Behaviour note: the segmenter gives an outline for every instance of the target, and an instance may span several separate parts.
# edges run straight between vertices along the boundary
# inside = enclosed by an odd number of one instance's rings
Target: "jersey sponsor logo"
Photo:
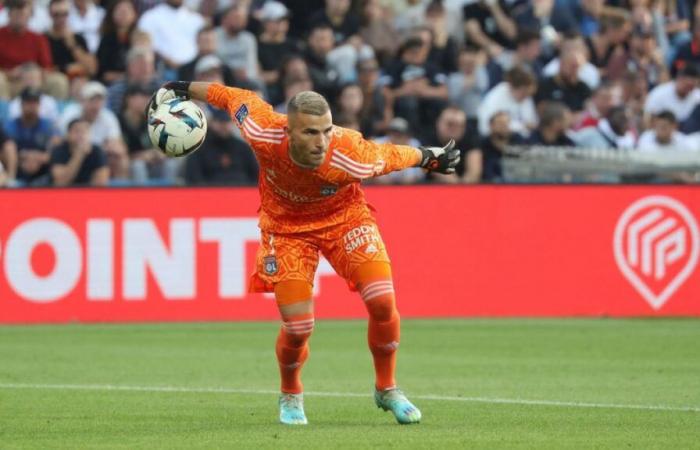
[[[322,186],[320,190],[320,195],[323,196],[331,196],[336,194],[339,187],[335,186]]]
[[[249,112],[246,104],[242,104],[238,109],[235,114],[235,118],[239,124],[240,125],[242,125],[247,116],[248,116]]]
[[[278,264],[276,258],[277,257],[273,255],[263,257],[263,266],[265,273],[269,275],[275,275],[278,271]]]
[[[377,253],[378,251],[377,247],[372,243],[370,243],[365,250],[365,253],[368,254]]]
[[[654,195],[639,199],[630,205],[622,214],[615,229],[614,238],[614,253],[616,262],[623,275],[643,298],[656,310],[661,308],[693,273],[697,265],[700,252],[700,235],[696,219],[684,204],[673,198],[665,196]]]
[[[369,244],[373,247],[375,252],[378,251],[376,245],[376,244],[380,243],[380,239],[379,234],[375,226],[371,225],[362,225],[352,229],[344,236],[343,240],[345,247],[346,253],[351,253],[357,249]],[[368,250],[371,248],[368,246],[364,253],[373,253]]]

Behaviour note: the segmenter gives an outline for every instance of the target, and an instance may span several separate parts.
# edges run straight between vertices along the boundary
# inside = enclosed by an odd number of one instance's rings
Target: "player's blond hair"
[[[320,116],[324,115],[330,110],[330,106],[324,97],[319,93],[312,91],[302,91],[293,96],[288,102],[287,109],[288,114],[292,114],[299,113]]]

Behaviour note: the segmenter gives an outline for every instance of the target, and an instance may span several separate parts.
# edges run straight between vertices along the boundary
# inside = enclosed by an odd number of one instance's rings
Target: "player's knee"
[[[284,332],[285,346],[294,348],[298,348],[304,346],[313,331],[315,322],[314,317],[309,317],[305,318],[284,320],[282,324],[282,329]]]
[[[391,294],[385,294],[371,299],[365,302],[366,307],[371,318],[380,322],[387,322],[393,320],[398,314],[395,305],[394,296],[392,292]]]

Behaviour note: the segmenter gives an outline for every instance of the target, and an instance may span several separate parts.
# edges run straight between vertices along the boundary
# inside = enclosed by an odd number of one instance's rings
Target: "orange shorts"
[[[306,281],[313,285],[314,277],[319,261],[319,254],[323,255],[339,275],[349,281],[355,270],[362,264],[369,261],[390,262],[375,220],[368,214],[351,222],[344,223],[316,231],[290,234],[279,234],[263,231],[261,235],[261,244],[257,252],[255,272],[251,278],[250,292],[274,292],[274,284],[284,281],[295,280]]]

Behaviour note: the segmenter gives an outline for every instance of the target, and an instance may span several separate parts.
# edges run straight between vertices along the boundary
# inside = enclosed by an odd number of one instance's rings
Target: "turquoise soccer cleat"
[[[304,412],[303,401],[303,394],[294,394],[282,393],[279,398],[280,415],[279,417],[281,424],[294,425],[306,425],[308,422]]]
[[[408,424],[419,423],[422,416],[420,410],[408,400],[401,390],[395,388],[379,391],[375,390],[374,398],[377,406],[385,411],[391,411],[399,424]]]

